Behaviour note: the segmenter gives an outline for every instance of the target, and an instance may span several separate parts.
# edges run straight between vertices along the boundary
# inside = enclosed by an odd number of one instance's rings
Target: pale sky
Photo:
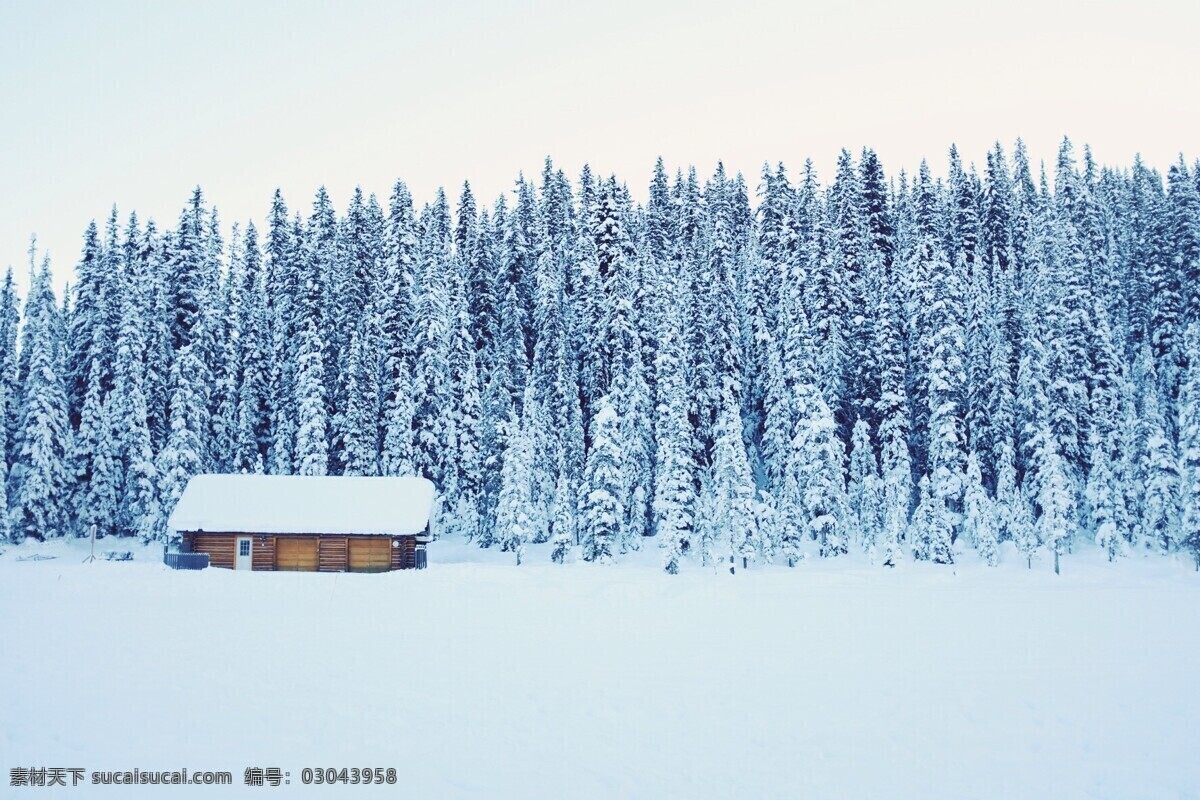
[[[706,176],[719,158],[756,186],[761,163],[783,160],[794,172],[811,156],[826,179],[841,147],[874,146],[890,176],[927,158],[941,172],[950,143],[980,166],[991,143],[1024,137],[1034,158],[1052,159],[1062,135],[1091,144],[1100,162],[1128,164],[1136,152],[1163,169],[1181,153],[1200,156],[1200,59],[1196,47],[1200,4],[1183,0],[969,2],[958,0],[807,2],[612,0],[605,2],[224,2],[0,2],[0,270],[11,263],[24,281],[29,234],[50,250],[60,284],[73,273],[87,221],[105,219],[112,205],[172,227],[194,184],[201,185],[226,222],[263,219],[277,185],[292,208],[308,212],[315,189],[325,183],[341,212],[356,184],[385,198],[396,176],[405,179],[421,204],[442,184],[454,199],[465,177],[488,204],[523,171],[535,175],[548,154],[574,178],[585,160],[600,174],[615,172],[641,197],[660,152],[671,169],[693,163]]]

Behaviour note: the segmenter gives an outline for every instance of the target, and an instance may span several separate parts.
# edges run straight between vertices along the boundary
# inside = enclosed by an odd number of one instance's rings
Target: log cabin
[[[168,527],[179,539],[181,552],[208,553],[212,567],[260,571],[375,572],[424,567],[435,489],[428,479],[412,477],[331,477],[204,474],[192,477],[168,520]]]

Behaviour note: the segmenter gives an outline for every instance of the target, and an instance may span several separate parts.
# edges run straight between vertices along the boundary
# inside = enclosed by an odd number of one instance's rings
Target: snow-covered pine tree
[[[158,457],[157,468],[160,483],[159,492],[162,508],[162,525],[157,532],[157,537],[165,541],[173,534],[165,529],[166,519],[174,508],[191,477],[206,470],[205,449],[203,439],[209,425],[209,413],[202,394],[198,389],[199,376],[203,374],[204,368],[193,347],[187,344],[177,355],[171,370],[170,432],[166,445]]]
[[[312,211],[303,230],[295,233],[300,249],[298,260],[299,281],[297,302],[292,307],[293,321],[291,326],[299,340],[296,347],[296,441],[295,470],[301,474],[327,474],[331,465],[338,464],[330,447],[331,419],[336,410],[337,369],[341,354],[341,340],[335,303],[336,291],[340,286],[342,241],[333,204],[325,186],[320,186],[312,204]],[[317,412],[314,404],[305,409],[305,403],[312,403],[314,387],[319,382],[323,411],[319,413],[325,463],[318,467],[316,463],[318,446],[315,441]],[[319,343],[319,360],[307,357],[306,348]],[[312,343],[308,341],[308,329],[311,325],[314,335]]]
[[[373,193],[365,200],[361,188],[356,188],[339,230],[338,284],[334,287],[330,304],[338,320],[344,320],[347,324],[333,326],[337,345],[337,373],[332,400],[334,430],[331,460],[335,470],[348,470],[349,455],[345,450],[353,444],[357,448],[355,469],[376,472],[379,447],[379,419],[382,337],[378,323],[381,297],[380,285],[385,277],[386,263],[384,252],[387,224],[377,198]],[[363,434],[339,428],[349,415],[349,384],[353,371],[350,364],[350,347],[358,326],[350,323],[361,317],[368,326],[360,359],[357,391],[365,393],[367,403],[372,406],[369,420],[363,419],[368,430]],[[376,455],[367,457],[368,465],[364,467],[363,456],[372,446]],[[361,393],[358,404],[365,398]],[[363,439],[351,440],[361,435]]]
[[[585,435],[577,369],[568,359],[569,354],[565,352],[560,362],[560,372],[556,377],[555,397],[561,398],[562,407],[560,411],[563,427],[559,434],[561,464],[555,464],[568,493],[565,497],[559,490],[559,481],[556,477],[555,501],[556,513],[553,524],[556,530],[561,522],[569,527],[573,544],[578,544],[578,518],[580,489],[585,461]],[[568,340],[563,341],[564,352]]]
[[[166,266],[166,278],[168,322],[172,350],[177,353],[190,344],[196,343],[209,300],[210,249],[206,240],[210,220],[201,189],[197,186],[194,190],[190,201],[181,213]],[[193,356],[202,361],[205,354],[194,352]]]
[[[241,381],[238,387],[231,467],[235,472],[254,473],[264,472],[272,441],[269,397],[271,366],[271,352],[269,336],[270,321],[264,283],[261,278],[253,286],[247,315],[248,321],[242,348],[242,370]]]
[[[556,501],[558,470],[564,446],[563,437],[566,433],[570,399],[566,395],[569,391],[564,379],[567,370],[565,302],[562,265],[553,251],[548,249],[541,253],[536,266],[537,271],[534,304],[534,327],[536,334],[530,380],[539,412],[529,422],[536,427],[531,436],[541,445],[535,449],[531,466],[532,494],[535,503],[545,509],[546,528],[536,533],[535,541],[547,541],[551,535],[551,522]]]
[[[528,519],[526,529],[527,542],[544,543],[550,540],[554,500],[554,469],[545,470],[538,458],[538,451],[547,447],[556,451],[549,414],[531,384],[526,389],[522,406],[518,441],[510,440],[506,449],[505,464],[509,460],[508,451],[515,447],[522,446],[528,449],[524,468],[528,485],[525,491],[524,504],[527,508]]]
[[[63,326],[52,288],[48,258],[36,276],[26,303],[22,350],[22,358],[26,364],[20,410],[17,457],[9,476],[9,499],[12,517],[10,538],[17,544],[29,536],[41,540],[63,536],[66,532],[67,484],[67,458],[70,439],[67,396],[61,354],[63,347]]]
[[[842,443],[837,437],[834,416],[818,388],[810,383],[801,383],[794,388],[797,413],[787,470],[792,474],[785,491],[785,509],[799,509],[799,524],[808,537],[818,542],[821,556],[832,556],[848,552],[847,533],[848,513],[843,465],[845,454]]]
[[[380,460],[381,474],[389,476],[409,476],[415,474],[413,455],[413,423],[414,411],[410,378],[407,365],[401,358],[392,362],[392,384],[383,411],[383,440]]]
[[[526,544],[532,541],[542,526],[536,518],[541,512],[533,503],[532,476],[534,445],[530,414],[537,414],[537,405],[532,396],[532,390],[526,393],[525,418],[520,421],[512,411],[507,426],[507,446],[504,452],[500,478],[500,490],[496,513],[496,536],[503,552],[514,552],[518,566],[522,562]]]
[[[791,437],[795,422],[793,395],[783,366],[780,345],[772,338],[766,345],[765,369],[767,374],[763,391],[763,426],[760,441],[761,456],[767,485],[771,491],[777,494],[782,490]],[[789,316],[786,310],[780,315],[782,320]]]
[[[874,554],[881,532],[881,498],[879,469],[871,439],[870,424],[860,417],[853,425],[849,466],[848,499],[852,532],[866,552]]]
[[[1088,407],[1088,382],[1090,370],[1088,344],[1097,340],[1094,319],[1094,303],[1088,285],[1088,267],[1082,239],[1070,223],[1061,223],[1051,245],[1051,278],[1054,282],[1054,298],[1050,309],[1049,372],[1051,379],[1047,387],[1051,431],[1056,438],[1062,469],[1072,495],[1079,494],[1086,465],[1085,447],[1091,422]]]
[[[582,557],[588,561],[611,562],[617,546],[623,535],[622,529],[626,512],[620,503],[623,489],[624,447],[621,438],[621,426],[615,412],[613,399],[605,394],[597,405],[590,432],[591,447],[587,457],[582,488],[580,525],[581,529]]]
[[[722,531],[721,521],[718,516],[718,498],[712,464],[703,469],[699,477],[699,487],[695,504],[695,519],[692,540],[701,565],[707,567],[715,564],[718,557],[716,550]]]
[[[965,346],[963,338],[961,272],[966,268],[962,262],[953,267],[934,251],[931,256],[932,288],[933,301],[929,309],[926,334],[929,338],[929,378],[928,457],[931,491],[946,507],[946,522],[956,532],[960,519],[966,456],[962,377],[964,368]]]
[[[552,544],[551,559],[556,563],[564,563],[577,538],[576,525],[576,508],[578,501],[564,459],[560,454],[560,462],[556,471],[554,502],[552,507],[551,528],[553,534],[551,540]]]
[[[0,294],[0,383],[3,387],[4,404],[0,411],[5,429],[6,449],[2,452],[6,468],[15,461],[16,452],[15,445],[18,427],[20,406],[20,388],[18,364],[19,357],[18,344],[20,322],[17,292],[12,269],[8,267]],[[31,258],[36,258],[35,244],[31,243]],[[4,525],[9,524],[5,513]],[[33,264],[31,260],[31,275]]]
[[[659,396],[655,428],[654,530],[663,549],[663,567],[670,574],[677,574],[682,560],[690,551],[696,495],[692,461],[693,437],[688,411],[685,356],[682,348],[683,328],[676,290],[663,294],[669,304],[660,315],[663,326],[659,339],[661,343],[655,363]]]
[[[506,442],[506,426],[509,419],[515,412],[501,365],[497,363],[493,368],[483,392],[481,406],[480,443],[480,459],[482,466],[479,489],[481,522],[477,541],[480,547],[488,547],[495,542],[495,513],[500,491],[500,474]]]
[[[1017,470],[1021,478],[1021,485],[1033,499],[1039,494],[1041,482],[1041,469],[1038,453],[1044,424],[1049,417],[1049,403],[1046,392],[1046,353],[1036,335],[1027,335],[1024,344],[1025,351],[1022,355],[1018,366],[1016,395],[1018,427]],[[1024,323],[1027,327],[1033,323],[1028,319]]]
[[[1069,548],[1075,527],[1076,513],[1075,500],[1069,477],[1058,449],[1059,440],[1053,436],[1048,422],[1043,422],[1038,453],[1039,490],[1036,501],[1040,511],[1037,521],[1038,540],[1054,555],[1056,575],[1059,571],[1059,558]]]
[[[268,391],[271,435],[267,470],[272,474],[291,474],[294,468],[297,418],[296,405],[296,355],[301,333],[296,327],[301,316],[294,310],[300,305],[301,277],[299,246],[303,239],[303,231],[299,219],[292,223],[280,192],[276,190],[271,207],[266,245],[266,292],[268,304],[267,314],[270,327],[270,369]]]
[[[1179,437],[1182,513],[1178,537],[1180,546],[1190,551],[1196,563],[1196,568],[1200,571],[1200,322],[1194,322],[1188,328],[1185,340],[1190,361],[1181,388],[1179,403]]]
[[[932,490],[932,483],[927,475],[921,478],[918,489],[920,498],[910,524],[909,538],[915,560],[925,560],[944,564],[953,563],[951,514],[947,508],[945,499],[935,495]]]
[[[879,560],[886,566],[894,566],[903,556],[903,544],[909,525],[909,515],[913,492],[911,462],[908,446],[901,426],[885,420],[883,429],[885,437],[882,458],[882,477],[883,523],[877,550]]]
[[[458,454],[460,478],[454,507],[450,510],[451,528],[450,533],[461,536],[468,541],[475,540],[479,535],[481,520],[481,486],[483,481],[481,444],[482,428],[482,402],[479,389],[476,355],[473,348],[467,353],[467,363],[460,380],[461,396],[457,429],[458,439]]]
[[[621,415],[622,439],[624,446],[626,485],[623,504],[628,518],[624,528],[628,539],[621,543],[621,550],[641,548],[641,539],[652,534],[651,504],[654,492],[653,477],[654,435],[652,425],[652,401],[640,354],[635,354],[629,363],[630,371],[626,379],[621,381],[623,385],[620,395],[626,402]]]
[[[85,232],[83,250],[76,271],[74,314],[70,323],[67,345],[68,358],[65,377],[71,411],[72,428],[77,429],[80,423],[79,419],[93,371],[93,360],[101,360],[100,375],[104,377],[104,359],[103,344],[106,336],[107,306],[110,279],[120,279],[118,274],[110,275],[109,268],[112,262],[107,258],[96,222],[92,221]],[[116,210],[114,206],[109,228],[115,228]],[[95,344],[98,333],[101,338],[99,348]],[[102,385],[102,393],[107,392],[107,385]]]
[[[340,435],[343,439],[344,475],[374,476],[379,474],[380,443],[379,439],[380,395],[379,379],[382,371],[378,361],[379,347],[378,332],[370,313],[363,314],[351,338],[346,365],[346,408],[339,418]]]
[[[1179,517],[1180,487],[1179,463],[1175,447],[1167,435],[1163,415],[1160,409],[1158,384],[1153,380],[1154,372],[1149,372],[1150,379],[1143,388],[1141,423],[1144,428],[1145,450],[1141,467],[1145,488],[1142,504],[1140,531],[1140,542],[1143,547],[1168,553],[1176,543],[1175,539]]]
[[[151,219],[135,243],[129,246],[136,249],[135,265],[129,272],[137,277],[132,281],[143,288],[138,302],[139,318],[145,335],[144,380],[147,415],[147,423],[152,451],[157,452],[164,446],[168,431],[167,412],[169,401],[168,383],[171,358],[170,334],[168,325],[167,292],[165,285],[165,262],[163,240]]]
[[[119,485],[119,474],[116,466],[117,444],[112,437],[109,402],[103,391],[104,374],[110,369],[102,361],[98,354],[108,352],[105,328],[99,328],[97,356],[91,360],[91,368],[84,400],[80,413],[80,427],[73,438],[70,456],[72,507],[67,513],[70,525],[74,527],[76,535],[86,536],[94,524],[98,538],[113,534],[116,522]]]
[[[6,458],[0,457],[0,547],[12,540],[12,526],[11,511],[8,500],[7,486],[8,480],[8,467]],[[0,427],[0,444],[6,445],[2,452],[7,452],[7,423]],[[0,401],[7,403],[7,389],[0,384]]]
[[[844,338],[845,354],[842,378],[845,388],[844,396],[829,399],[845,436],[854,419],[871,414],[871,407],[877,394],[877,369],[872,345],[874,314],[865,296],[883,265],[870,248],[872,236],[868,228],[859,173],[848,150],[843,149],[839,155],[835,177],[826,197],[828,230],[826,253],[830,266],[838,276],[839,297],[829,298],[840,317],[838,326]],[[813,315],[814,324],[820,319],[819,313]]]
[[[421,239],[417,299],[417,314],[414,326],[415,359],[412,382],[415,414],[414,463],[419,473],[440,485],[443,479],[442,469],[450,447],[451,424],[450,369],[449,354],[451,317],[449,280],[452,261],[448,239],[438,238],[437,226],[432,219],[426,219],[426,229]],[[431,213],[428,208],[422,217],[429,217]]]
[[[880,366],[880,397],[875,409],[880,420],[878,434],[881,453],[880,468],[880,521],[876,557],[886,566],[894,566],[903,555],[903,541],[908,527],[913,495],[912,464],[909,446],[910,416],[906,370],[906,357],[902,333],[903,321],[901,315],[903,304],[888,287],[881,287],[883,309],[879,312],[876,338],[878,350],[877,359]]]
[[[997,320],[987,327],[988,367],[983,401],[987,410],[989,440],[987,444],[991,449],[980,452],[985,484],[996,490],[996,498],[1000,497],[1001,474],[1006,473],[1015,483],[1016,471],[1017,414],[1014,353],[1019,334],[1016,328],[1016,312],[1010,308],[1014,302],[1010,275],[1001,271],[997,265],[998,298],[995,303]]]
[[[215,309],[214,317],[220,328],[217,347],[220,351],[219,366],[213,391],[214,406],[212,443],[214,468],[222,472],[230,472],[236,447],[239,386],[242,378],[243,362],[244,325],[248,321],[245,313],[248,297],[245,277],[246,263],[243,239],[240,234],[240,225],[235,222],[231,230],[231,241],[228,264],[219,293],[219,308]]]
[[[1167,178],[1168,189],[1167,198],[1174,278],[1173,283],[1179,287],[1181,310],[1181,345],[1184,351],[1179,362],[1185,364],[1196,358],[1195,340],[1188,342],[1188,327],[1200,323],[1200,184],[1194,179],[1181,155],[1178,161],[1168,169]]]
[[[989,566],[994,566],[998,563],[997,522],[994,502],[984,487],[979,457],[972,451],[967,460],[963,506],[963,528],[965,536]]]
[[[309,319],[302,330],[298,359],[296,388],[297,420],[296,452],[294,469],[297,474],[319,476],[327,474],[328,464],[327,411],[326,402],[324,348],[318,333],[316,319]]]
[[[1002,502],[1002,508],[1004,516],[1004,526],[1019,553],[1026,558],[1027,568],[1032,569],[1032,559],[1040,545],[1038,529],[1033,516],[1032,505],[1023,489],[1014,489],[1006,494]]]
[[[742,435],[743,429],[741,418],[732,393],[726,391],[726,398],[715,427],[712,468],[708,487],[717,548],[724,547],[746,567],[751,560],[760,560],[767,552],[762,532],[758,528],[756,510],[757,492],[751,472]]]
[[[144,388],[144,366],[138,355],[143,349],[140,328],[142,320],[128,292],[123,304],[117,345],[114,388],[108,405],[109,423],[115,430],[120,461],[123,468],[116,530],[122,535],[137,535],[144,543],[149,541],[157,534],[161,512],[158,496],[158,475],[154,462]]]
[[[1126,543],[1117,524],[1118,515],[1115,507],[1119,501],[1119,488],[1115,484],[1115,477],[1110,452],[1113,446],[1103,442],[1098,431],[1093,429],[1091,436],[1091,464],[1084,495],[1090,515],[1090,522],[1097,545],[1106,553],[1108,560],[1112,561],[1124,552]]]
[[[494,358],[496,371],[494,375],[500,382],[500,386],[509,394],[509,402],[516,408],[520,408],[525,388],[529,381],[528,361],[523,341],[524,324],[522,320],[520,301],[515,289],[510,286],[503,296],[500,314],[500,326],[496,337]]]

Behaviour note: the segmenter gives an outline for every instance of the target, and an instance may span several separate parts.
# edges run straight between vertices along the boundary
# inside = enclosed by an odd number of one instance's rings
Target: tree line
[[[997,143],[981,173],[951,149],[944,179],[928,168],[888,177],[874,151],[841,152],[832,181],[821,183],[810,161],[793,177],[783,165],[765,166],[754,189],[719,165],[709,178],[655,164],[646,203],[635,202],[625,183],[584,170],[574,181],[551,164],[487,206],[464,184],[453,211],[444,190],[419,209],[401,180],[385,202],[356,190],[340,216],[324,187],[304,211],[293,213],[276,190],[262,233],[253,221],[226,229],[197,187],[171,230],[117,212],[87,227],[74,281],[58,301],[47,261],[30,248],[31,291],[21,306],[10,269],[0,296],[0,536],[14,542],[97,533],[167,540],[166,518],[191,475],[206,472],[330,475],[425,475],[439,488],[438,530],[523,557],[528,543],[550,542],[551,558],[608,562],[635,548],[658,546],[665,571],[735,557],[750,565],[865,550],[880,565],[911,558],[949,563],[968,546],[993,565],[1007,540],[1027,563],[1091,539],[1113,559],[1133,551],[1200,553],[1200,165],[1103,167],[1064,140],[1052,169],[1034,169],[1020,141],[1010,155]]]

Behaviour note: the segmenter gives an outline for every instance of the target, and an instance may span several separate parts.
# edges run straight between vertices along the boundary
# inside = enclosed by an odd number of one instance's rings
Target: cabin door
[[[240,570],[252,570],[252,539],[248,536],[239,536],[236,541],[236,550],[235,569]]]

